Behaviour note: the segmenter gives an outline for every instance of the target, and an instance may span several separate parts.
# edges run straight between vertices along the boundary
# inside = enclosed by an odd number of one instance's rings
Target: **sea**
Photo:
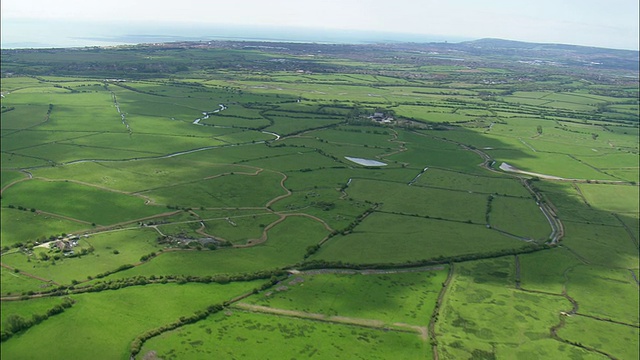
[[[405,42],[421,43],[440,42],[457,42],[473,40],[469,38],[433,35],[398,33],[391,32],[312,28],[238,25],[222,25],[198,23],[135,23],[115,21],[86,21],[26,20],[4,19],[1,23],[0,48],[5,49],[28,48],[57,48],[124,45],[147,43],[160,43],[184,41],[207,41],[224,40],[247,41],[293,42],[339,44],[394,43]]]

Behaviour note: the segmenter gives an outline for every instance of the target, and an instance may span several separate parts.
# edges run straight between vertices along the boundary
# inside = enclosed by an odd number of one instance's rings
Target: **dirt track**
[[[371,328],[405,332],[405,329],[418,333],[425,342],[428,338],[427,328],[403,323],[393,323],[390,328],[381,320],[357,318],[340,316],[329,316],[322,314],[304,312],[300,311],[275,308],[244,303],[236,303],[234,307],[244,310],[263,313],[287,316],[326,322],[353,325]]]

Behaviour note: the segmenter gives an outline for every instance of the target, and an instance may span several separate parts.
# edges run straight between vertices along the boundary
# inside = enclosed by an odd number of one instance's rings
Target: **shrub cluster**
[[[0,334],[0,342],[3,342],[16,334],[42,322],[50,317],[64,312],[66,309],[71,307],[76,302],[72,299],[67,297],[63,299],[63,302],[47,310],[47,312],[43,314],[33,314],[31,319],[26,319],[18,315],[14,314],[9,315],[5,323],[5,327]]]

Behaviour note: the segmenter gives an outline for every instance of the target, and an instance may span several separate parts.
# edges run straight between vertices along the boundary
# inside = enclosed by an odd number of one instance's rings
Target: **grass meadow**
[[[411,273],[380,274],[315,274],[311,275],[303,274],[290,276],[287,280],[280,283],[272,290],[262,292],[243,301],[251,304],[318,314],[377,320],[389,325],[396,323],[404,323],[419,326],[427,326],[446,275],[446,269]]]
[[[54,182],[37,180],[31,180],[15,184],[3,193],[3,203],[15,206],[20,206],[57,214],[89,223],[106,225],[143,218],[159,214],[167,210],[163,208],[144,205],[145,200],[141,198],[66,181],[58,181]]]
[[[193,359],[210,356],[258,358],[268,359],[295,358],[302,356],[306,358],[385,359],[391,355],[396,359],[431,359],[431,353],[427,342],[422,341],[417,334],[409,332],[386,331],[356,326],[322,322],[312,320],[245,312],[237,310],[230,310],[224,313],[216,314],[197,324],[187,326],[152,339],[145,344],[141,353],[156,352],[158,356],[167,359]],[[287,346],[273,347],[274,343],[281,343]]]
[[[368,217],[356,228],[357,230],[347,235],[334,237],[328,241],[312,259],[359,264],[384,263],[401,263],[424,260],[432,260],[459,255],[465,255],[491,252],[508,249],[519,249],[527,247],[526,243],[506,236],[486,228],[484,224],[478,225],[450,221],[381,213],[374,213]]]
[[[290,44],[285,48],[246,45],[233,49],[156,47],[2,52],[1,201],[1,330],[8,330],[10,314],[29,318],[61,303],[66,295],[76,301],[71,308],[1,342],[2,359],[78,358],[130,359],[131,342],[139,335],[243,294],[253,294],[204,319],[148,339],[136,359],[258,358],[263,359],[432,359],[435,344],[439,359],[603,359],[603,352],[616,359],[638,358],[638,140],[638,83],[627,74],[593,68],[587,73],[540,65],[531,73],[526,64],[501,66],[499,55],[489,61],[476,54],[464,54],[465,64],[441,54],[379,48],[342,55],[344,44],[316,54],[317,44]],[[277,279],[224,284],[158,283],[97,292],[39,297],[38,292],[115,280],[158,277],[254,276],[257,272],[323,267],[366,269],[360,273],[318,269]],[[502,161],[525,171],[567,178],[563,181],[535,179],[529,182],[563,227],[558,244],[546,245],[552,227],[518,174],[497,170]],[[34,243],[64,234],[82,234],[72,256]],[[213,250],[184,243],[209,237],[230,242]],[[405,271],[410,264],[440,262],[438,269]],[[368,168],[344,157],[366,158],[387,164]],[[374,122],[369,117],[378,111],[397,120],[391,123]],[[387,273],[365,271],[374,265]]]
[[[26,359],[36,359],[45,353],[52,358],[74,357],[104,359],[125,358],[129,356],[130,344],[136,336],[146,331],[172,322],[183,316],[188,316],[211,305],[219,303],[249,291],[261,282],[249,282],[223,285],[207,284],[168,284],[126,288],[120,290],[70,296],[76,303],[71,308],[16,336],[2,345],[1,351],[2,357],[15,356]],[[30,302],[22,302],[17,305],[25,303],[27,307]],[[22,311],[16,306],[17,313]],[[163,296],[168,293],[175,296]],[[51,346],[52,342],[58,345]]]
[[[436,329],[441,357],[448,359],[466,358],[480,355],[498,358],[522,358],[526,357],[541,358],[589,357],[589,352],[576,348],[568,348],[561,343],[552,340],[548,330],[559,322],[559,312],[571,309],[570,301],[558,296],[524,292],[514,289],[514,266],[513,257],[464,263],[456,265],[453,281],[447,293]]]

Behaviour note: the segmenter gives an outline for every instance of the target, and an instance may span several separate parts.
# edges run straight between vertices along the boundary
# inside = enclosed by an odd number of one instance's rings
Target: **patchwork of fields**
[[[84,72],[63,76],[3,74],[1,85],[1,254],[2,358],[13,358],[178,359],[219,358],[502,359],[559,358],[586,359],[638,359],[639,332],[638,82],[581,80],[583,72],[523,78],[526,69],[512,68],[472,71],[471,67],[403,64],[392,70],[384,63],[359,63],[332,55],[317,55],[312,63],[339,71],[278,70],[260,65],[274,59],[305,63],[307,55],[269,53],[265,50],[210,50],[211,59],[240,61],[241,67],[122,79]],[[166,55],[176,61],[208,55],[197,50],[168,51]],[[501,163],[538,176],[500,170]],[[53,52],[46,61],[66,62]],[[375,160],[361,165],[347,158]]]

